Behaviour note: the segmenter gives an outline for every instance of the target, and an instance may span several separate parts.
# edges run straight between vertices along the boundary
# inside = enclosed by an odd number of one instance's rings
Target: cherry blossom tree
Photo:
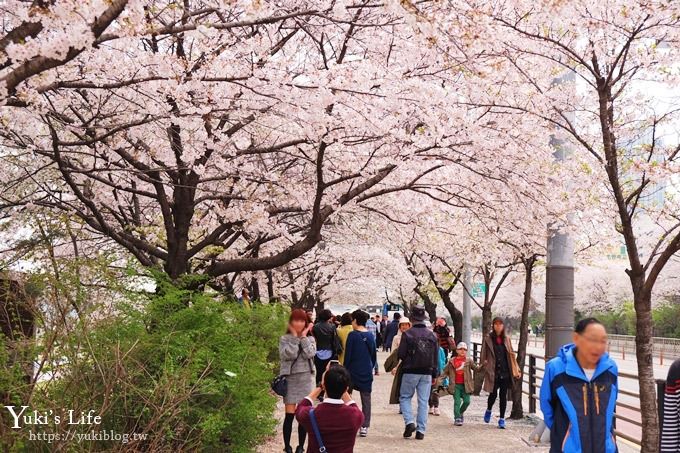
[[[285,6],[269,3],[234,2],[224,6],[205,1],[129,2],[114,31],[92,37],[94,45],[82,48],[68,59],[32,78],[24,78],[12,88],[13,96],[21,101],[2,107],[2,145],[31,173],[42,167],[34,204],[74,214],[94,232],[111,238],[145,266],[161,266],[173,279],[190,272],[203,272],[217,281],[226,274],[273,269],[303,255],[321,240],[323,228],[341,208],[400,190],[427,186],[426,178],[445,165],[439,155],[456,156],[460,137],[451,135],[463,122],[459,117],[434,116],[432,100],[429,111],[416,102],[426,92],[431,100],[443,99],[445,91],[419,79],[429,48],[423,52],[407,38],[413,33],[399,18],[371,5],[336,2],[286,2]],[[34,51],[34,39],[7,47],[27,60]],[[68,29],[68,16],[53,26]],[[463,154],[458,159],[463,163],[473,159]]]
[[[582,162],[584,171],[597,175],[601,188],[610,201],[602,206],[617,216],[616,230],[625,242],[629,265],[626,271],[630,281],[636,313],[636,346],[643,426],[642,452],[658,452],[658,425],[652,363],[652,335],[651,302],[655,285],[669,260],[680,251],[680,222],[676,197],[667,188],[679,170],[680,155],[673,123],[678,120],[677,100],[670,90],[677,84],[678,36],[680,17],[676,1],[632,2],[618,1],[595,4],[587,1],[555,2],[514,1],[500,2],[491,0],[466,4],[448,2],[437,5],[436,14],[408,1],[414,16],[431,24],[433,39],[445,46],[453,39],[450,30],[463,28],[466,53],[483,57],[470,63],[484,88],[469,92],[468,102],[487,117],[502,121],[533,139],[540,135],[565,149],[574,149],[571,158]]]

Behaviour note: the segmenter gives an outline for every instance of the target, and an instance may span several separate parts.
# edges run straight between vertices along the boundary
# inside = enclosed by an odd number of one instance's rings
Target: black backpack
[[[413,369],[429,369],[433,370],[433,358],[438,347],[438,341],[434,334],[430,333],[430,335],[407,336],[408,368]]]

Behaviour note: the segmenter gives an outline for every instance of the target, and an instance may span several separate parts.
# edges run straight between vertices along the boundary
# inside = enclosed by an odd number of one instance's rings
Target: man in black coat
[[[392,340],[396,335],[398,331],[399,327],[399,323],[401,316],[400,312],[393,315],[393,321],[386,326],[383,341],[383,351],[388,352],[391,350]]]

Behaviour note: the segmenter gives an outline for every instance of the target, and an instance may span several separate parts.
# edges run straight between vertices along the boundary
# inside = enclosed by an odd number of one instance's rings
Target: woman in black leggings
[[[498,395],[500,402],[500,411],[498,423],[498,428],[505,429],[505,415],[507,404],[507,397],[508,389],[512,387],[514,352],[510,340],[505,334],[504,323],[501,318],[497,317],[493,319],[493,329],[484,339],[482,347],[481,362],[484,366],[484,390],[490,393],[487,402],[487,409],[484,415],[484,422],[489,423],[491,418],[493,406]]]

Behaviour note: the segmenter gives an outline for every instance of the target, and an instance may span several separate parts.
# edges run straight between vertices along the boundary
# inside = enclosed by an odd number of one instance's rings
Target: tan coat
[[[471,357],[467,357],[465,362],[463,371],[464,373],[464,384],[466,393],[471,394],[474,392],[474,383],[472,375],[472,370],[478,371],[482,369],[482,365],[476,365]],[[449,378],[449,384],[447,390],[449,394],[453,395],[455,392],[455,371],[453,363],[454,359],[450,359],[440,376],[440,379]]]
[[[397,333],[394,337],[392,342],[391,349],[393,351],[398,349],[401,341],[402,335],[401,329],[400,331],[399,329]]]
[[[481,357],[480,362],[484,369],[484,380],[483,389],[487,392],[492,392],[495,381],[495,361],[496,361],[493,343],[489,334],[486,334],[482,343]],[[521,376],[514,351],[511,344],[509,336],[505,335],[505,344],[507,355],[508,365],[510,369],[511,379],[517,379]]]
[[[399,404],[400,388],[403,375],[401,368],[401,364],[397,356],[398,349],[393,349],[391,353],[385,361],[384,366],[386,372],[390,372],[396,368],[396,374],[394,377],[391,389],[390,396],[389,404]]]

